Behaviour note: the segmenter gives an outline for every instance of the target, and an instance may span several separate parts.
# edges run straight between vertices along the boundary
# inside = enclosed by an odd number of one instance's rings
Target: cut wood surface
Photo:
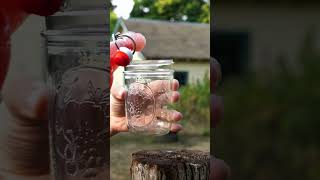
[[[131,175],[131,180],[209,180],[210,161],[210,157],[209,152],[198,151],[194,150],[144,150],[132,154]]]

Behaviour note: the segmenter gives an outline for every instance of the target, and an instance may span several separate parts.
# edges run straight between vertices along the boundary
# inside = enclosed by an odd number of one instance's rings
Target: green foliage
[[[251,74],[245,77],[236,78],[231,80],[227,80],[220,90],[224,97],[225,109],[223,125],[218,128],[216,139],[215,152],[229,163],[233,172],[233,176],[240,180],[261,180],[270,179],[274,180],[293,179],[319,179],[320,175],[320,135],[319,131],[320,123],[319,119],[320,95],[320,81],[319,77],[320,67],[320,55],[316,53],[313,43],[314,38],[310,32],[307,37],[299,56],[300,71],[297,73],[286,67],[283,58],[279,59],[278,73],[271,76],[271,72],[263,72],[269,73],[266,79],[257,79],[253,77],[262,77],[258,74]]]
[[[112,11],[111,10],[110,17],[110,32],[112,33],[115,27],[115,25],[117,21],[117,15]]]
[[[165,20],[184,21],[193,22],[206,23],[210,23],[210,8],[208,3],[202,0],[134,0],[135,5],[131,14],[131,17],[135,17],[151,19]],[[113,7],[110,2],[110,32],[113,31],[117,20],[117,16],[113,11]],[[149,11],[143,11],[147,9]],[[188,19],[184,19],[185,16]]]
[[[186,130],[187,133],[195,133],[199,134],[200,133],[204,135],[208,135],[210,131],[210,98],[209,100],[210,94],[210,81],[207,74],[205,75],[202,80],[198,80],[195,84],[188,84],[180,88],[179,93],[180,91],[181,97],[179,103],[174,105],[174,108],[181,112],[184,117],[182,124]]]
[[[202,0],[135,0],[135,5],[131,15],[133,17],[139,17],[151,19],[169,20],[182,21],[196,22],[209,23],[210,13],[210,9],[208,3]],[[184,19],[185,16],[188,19]]]

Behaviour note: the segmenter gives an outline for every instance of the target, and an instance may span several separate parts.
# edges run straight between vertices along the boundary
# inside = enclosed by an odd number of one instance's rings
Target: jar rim
[[[155,77],[161,76],[165,77],[172,76],[174,74],[174,70],[168,69],[158,69],[156,70],[147,70],[149,71],[143,70],[136,70],[124,71],[123,73],[126,79],[126,77],[135,77],[137,76],[148,77],[156,76]]]
[[[106,15],[107,13],[107,7],[105,6],[101,7],[91,7],[87,8],[75,9],[59,11],[49,17],[69,16],[74,16],[91,15]]]
[[[162,73],[161,72],[165,73],[170,72],[174,72],[174,70],[170,69],[149,69],[151,71],[155,73],[160,73],[158,72]],[[128,70],[122,71],[125,73],[135,73],[146,72],[148,69],[134,69],[132,70]]]
[[[42,31],[41,34],[42,36],[49,37],[69,36],[79,36],[83,35],[98,36],[105,36],[106,33],[108,33],[107,27],[103,26],[99,26],[97,27],[89,27],[91,28],[85,27],[79,27],[67,29],[55,30],[50,30]]]
[[[143,68],[154,67],[169,66],[175,63],[173,61],[172,59],[160,59],[158,60],[133,60],[127,67],[126,65],[126,69],[134,68],[138,68],[145,67]]]

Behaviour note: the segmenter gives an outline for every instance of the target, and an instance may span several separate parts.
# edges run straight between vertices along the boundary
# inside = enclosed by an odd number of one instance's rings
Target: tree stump
[[[210,160],[210,156],[208,152],[197,151],[193,150],[144,150],[132,154],[131,175],[131,180],[209,180]]]

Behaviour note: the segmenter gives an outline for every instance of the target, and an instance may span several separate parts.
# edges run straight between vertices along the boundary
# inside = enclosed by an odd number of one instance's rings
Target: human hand
[[[0,133],[0,165],[1,175],[4,175],[8,179],[16,179],[12,176],[22,176],[20,177],[30,176],[49,175],[49,154],[48,131],[47,111],[48,97],[48,92],[44,84],[38,83],[33,79],[25,77],[8,82],[3,90],[3,102],[0,108],[1,122]]]
[[[3,85],[5,80],[10,62],[10,54],[11,48],[10,41],[10,37],[23,22],[29,14],[35,14],[44,16],[51,15],[59,9],[61,0],[55,0],[51,1],[43,0],[6,0],[0,2],[0,90],[1,94],[0,107],[1,122],[0,139],[0,171],[0,179],[4,178],[12,180],[17,179],[33,179],[33,176],[41,176],[41,178],[48,179],[49,169],[49,154],[48,133],[47,110],[48,96],[46,87],[42,83],[38,83],[31,79],[24,76],[20,79],[13,80],[3,90]]]
[[[220,122],[222,117],[223,109],[222,98],[216,95],[216,90],[218,83],[221,78],[221,72],[220,65],[216,59],[212,58],[211,57],[210,64],[211,88],[210,87],[211,92],[211,128],[214,130]],[[230,169],[223,160],[218,159],[213,156],[211,156],[210,165],[210,180],[226,180],[230,178]],[[214,143],[214,137],[211,137]]]
[[[110,130],[111,136],[120,132],[128,132],[127,122],[128,124],[125,114],[125,104],[126,90],[123,83],[123,68],[119,67],[113,74],[114,80],[111,88],[110,101]],[[181,130],[182,126],[176,123],[178,121],[182,119],[182,114],[174,110],[166,110],[165,115],[165,117],[160,117],[169,121],[174,122],[171,128],[171,132],[177,132]],[[143,36],[141,34],[129,32],[128,35],[134,39],[137,47],[137,51],[141,51],[145,45],[145,41]],[[169,103],[174,103],[178,101],[180,97],[178,90],[179,86],[179,82],[177,80],[173,80],[172,84],[173,90],[169,97],[170,98]],[[159,92],[162,90],[161,81],[154,81],[152,85],[150,86],[154,92]],[[124,39],[116,44],[120,46],[124,46],[132,49],[132,41],[129,39]],[[113,42],[110,45],[111,52],[110,53],[110,57],[114,55],[117,50],[117,48]]]

